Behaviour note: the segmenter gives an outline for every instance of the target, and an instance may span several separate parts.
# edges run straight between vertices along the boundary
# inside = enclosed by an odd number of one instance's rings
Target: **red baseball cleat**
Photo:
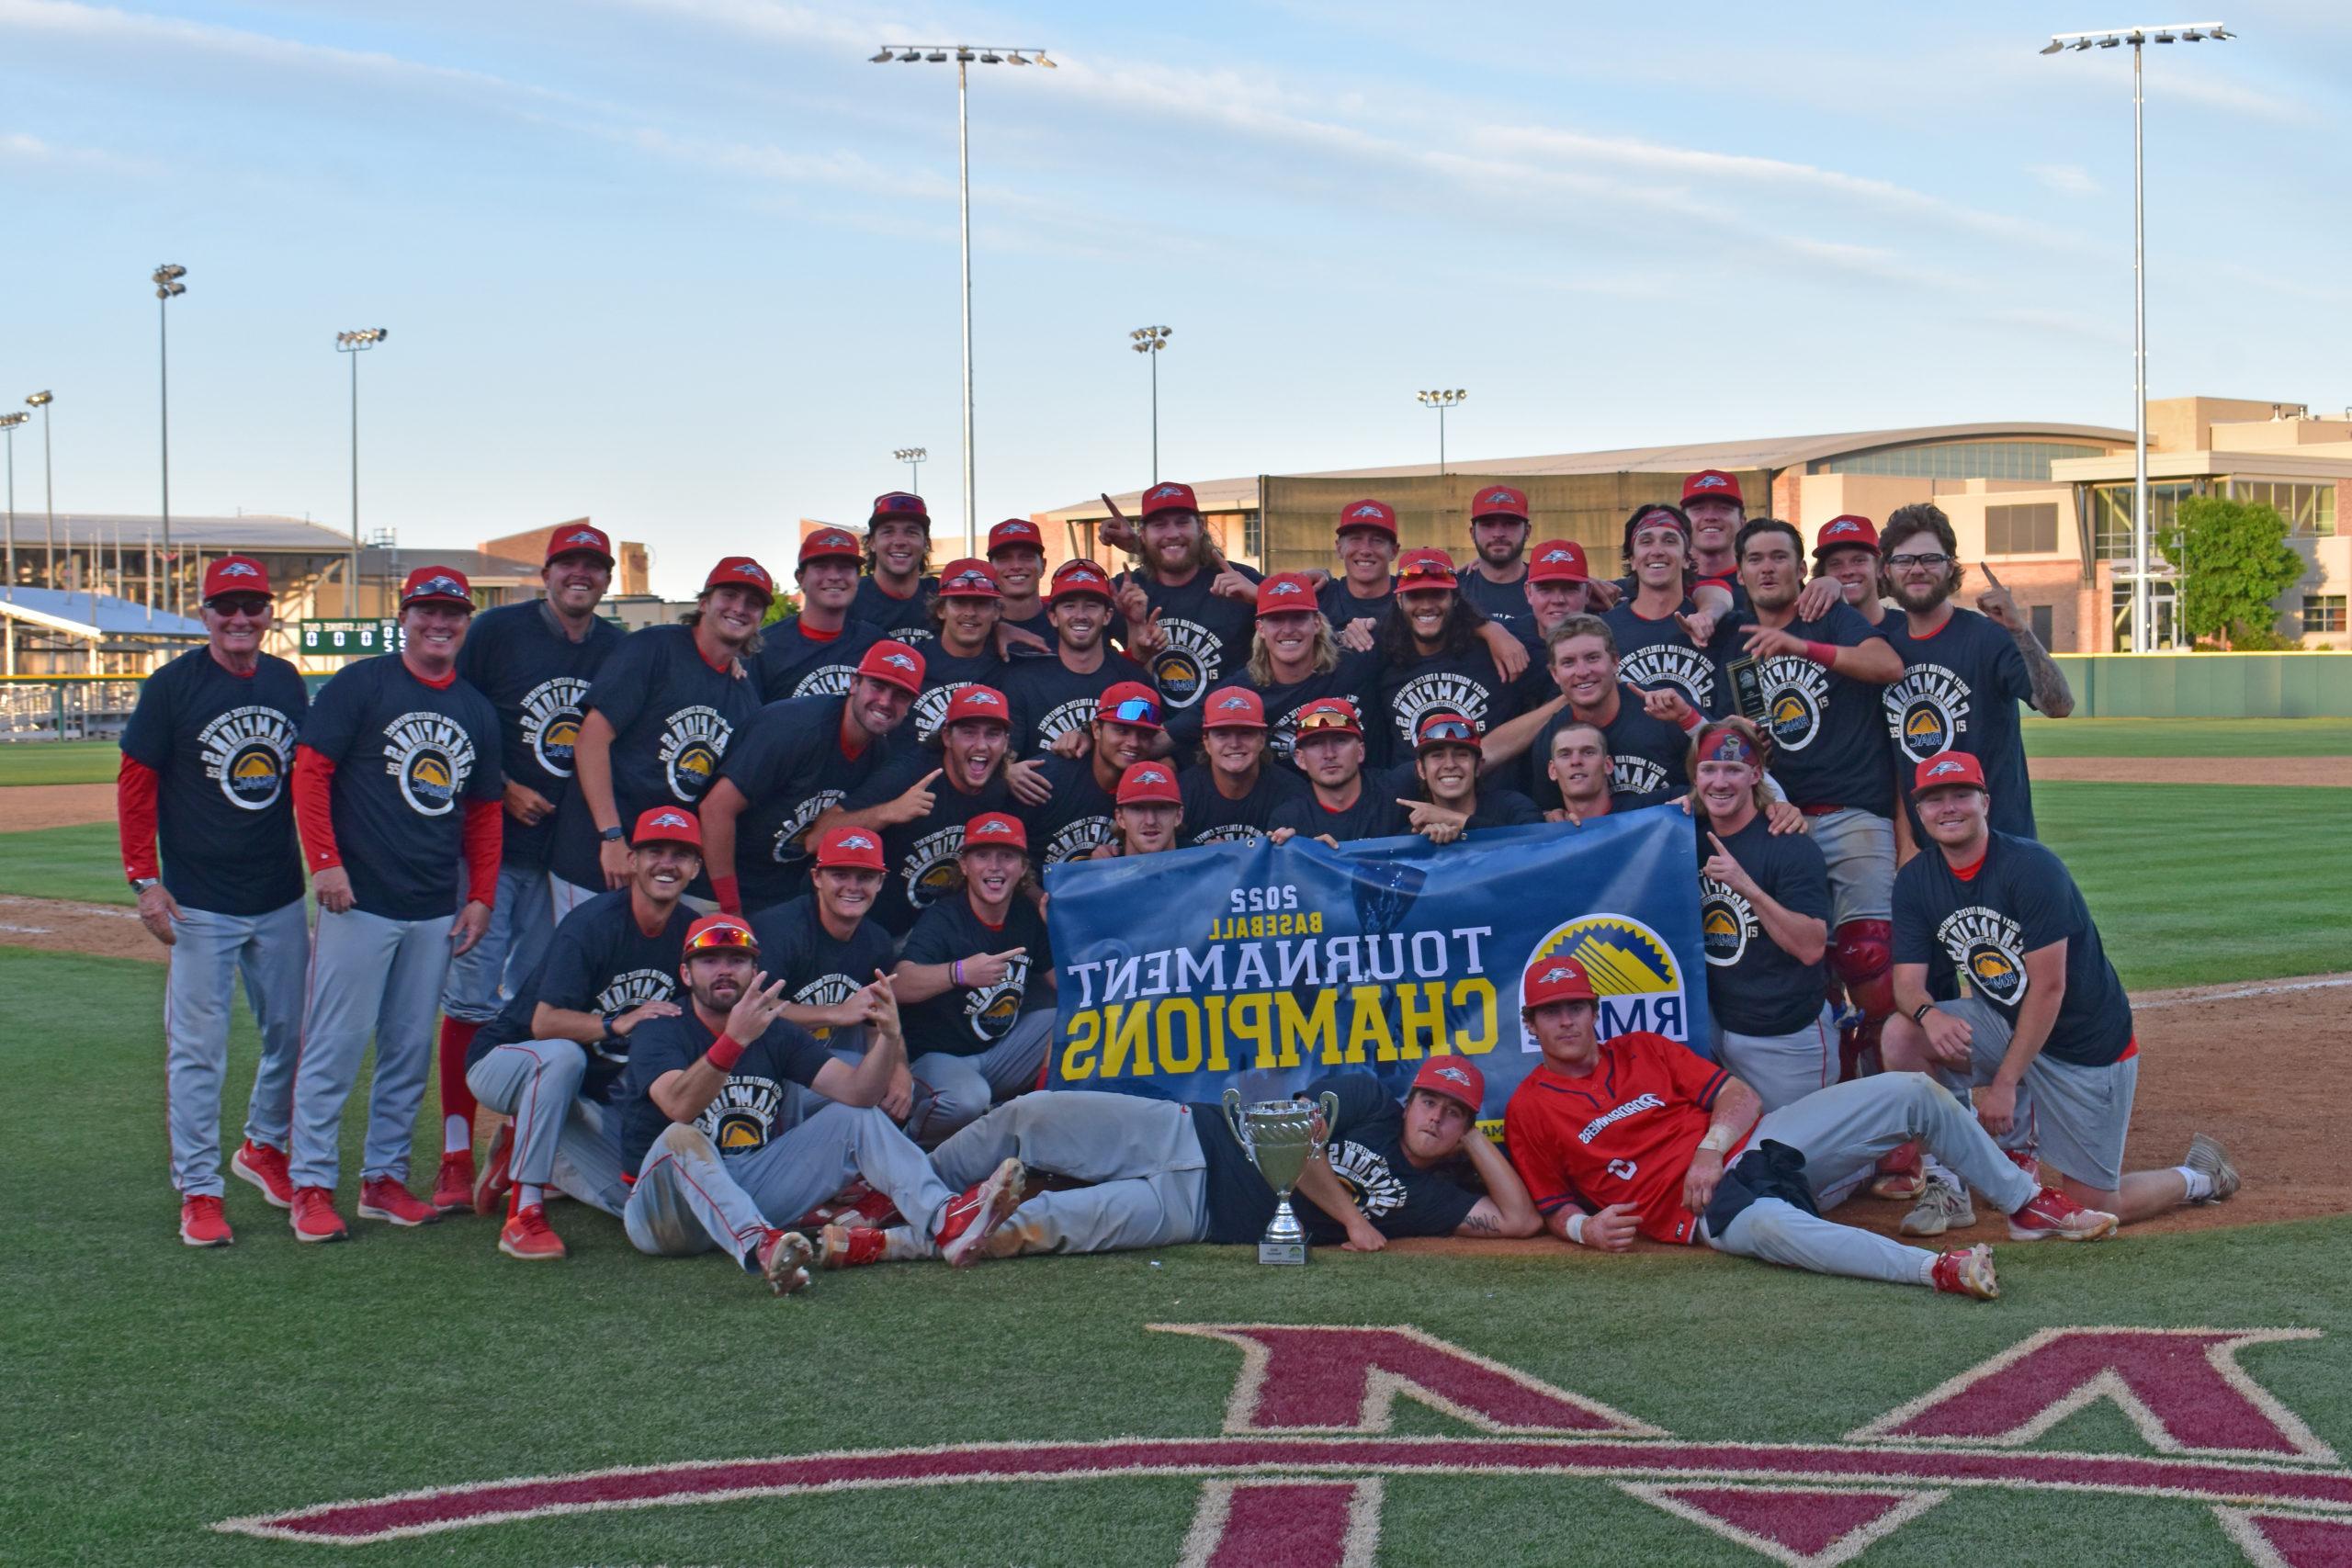
[[[290,1204],[290,1225],[299,1243],[327,1243],[343,1241],[348,1237],[348,1227],[334,1208],[331,1190],[315,1186],[296,1189]]]
[[[431,1202],[434,1208],[447,1214],[472,1207],[475,1170],[472,1151],[469,1150],[444,1153]]]
[[[2009,1216],[2009,1230],[2012,1240],[2026,1242],[2052,1237],[2071,1241],[2098,1240],[2113,1234],[2120,1224],[2117,1215],[2082,1206],[2058,1189],[2045,1187],[2027,1204]]]
[[[505,1223],[498,1240],[498,1249],[507,1256],[522,1260],[560,1259],[568,1256],[565,1245],[548,1224],[543,1204],[517,1208]]]
[[[821,1267],[827,1270],[861,1267],[881,1262],[914,1259],[924,1255],[924,1250],[913,1231],[901,1227],[885,1229],[836,1223],[826,1226],[820,1234],[818,1253]]]
[[[1917,1142],[1907,1142],[1882,1156],[1877,1163],[1877,1174],[1871,1183],[1870,1191],[1875,1197],[1903,1201],[1916,1201],[1922,1192],[1925,1179],[1920,1146]]]
[[[401,1182],[387,1176],[363,1180],[357,1212],[360,1217],[381,1220],[405,1229],[435,1223],[441,1218],[441,1211],[415,1198]]]
[[[184,1245],[204,1247],[232,1245],[234,1239],[232,1231],[226,1220],[221,1198],[211,1195],[192,1195],[184,1199],[181,1210],[179,1234]]]
[[[2001,1152],[2018,1168],[2039,1184],[2042,1179],[2037,1154],[2031,1149],[2005,1149]]]
[[[290,1179],[287,1155],[279,1149],[247,1139],[232,1157],[231,1168],[235,1175],[259,1189],[271,1205],[280,1209],[291,1209],[295,1194]]]
[[[1027,1173],[1019,1159],[1008,1157],[984,1180],[967,1190],[948,1205],[934,1241],[952,1268],[966,1268],[979,1260],[986,1239],[1013,1213],[1021,1201]]]
[[[760,1276],[776,1295],[790,1295],[808,1286],[810,1278],[807,1267],[813,1254],[806,1238],[799,1232],[770,1229],[755,1253]]]
[[[486,1215],[495,1213],[512,1187],[510,1167],[514,1139],[512,1122],[501,1125],[494,1136],[481,1175],[474,1185],[471,1196],[472,1206],[477,1213]]]
[[[1943,1253],[1936,1258],[1930,1276],[1934,1289],[1940,1292],[1962,1294],[1982,1300],[1996,1300],[2000,1294],[1989,1247],[1980,1244],[1973,1247]]]

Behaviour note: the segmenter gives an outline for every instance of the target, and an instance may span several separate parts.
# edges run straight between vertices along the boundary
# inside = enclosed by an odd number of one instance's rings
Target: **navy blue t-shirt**
[[[1010,667],[988,646],[978,655],[960,656],[949,653],[943,642],[936,640],[924,649],[925,662],[923,684],[912,705],[910,721],[913,739],[922,744],[935,739],[954,694],[967,685],[983,684],[1002,692]],[[1012,715],[1004,715],[1010,725]]]
[[[1620,686],[1617,715],[1601,728],[1611,759],[1611,791],[1612,811],[1631,810],[1676,799],[1689,791],[1687,761],[1691,735],[1674,725],[1651,716],[1643,706],[1641,692]],[[1560,791],[1547,772],[1552,742],[1559,729],[1577,721],[1571,709],[1564,705],[1539,733],[1529,755],[1533,773],[1533,799],[1546,810],[1561,807]]]
[[[895,937],[905,936],[920,915],[954,886],[967,823],[978,815],[1014,809],[1010,789],[1001,766],[976,794],[965,794],[944,774],[931,785],[933,808],[924,816],[880,831],[888,872],[871,919]],[[842,802],[846,810],[858,811],[899,797],[944,761],[941,750],[926,747],[906,751],[872,774]]]
[[[1120,653],[1106,651],[1096,671],[1085,673],[1070,671],[1058,657],[1024,657],[1014,660],[1004,672],[1001,689],[1013,711],[1011,750],[1016,760],[1046,753],[1061,735],[1085,728],[1093,718],[1101,693],[1118,682],[1137,682],[1150,687],[1150,677],[1144,668]]]
[[[1670,685],[1679,690],[1705,718],[1722,716],[1724,688],[1713,649],[1697,647],[1673,615],[1653,621],[1635,613],[1630,594],[1600,616],[1611,630],[1619,650],[1619,675],[1622,682],[1649,691]],[[1686,597],[1679,607],[1679,615],[1696,614],[1697,604]]]
[[[846,941],[836,939],[825,929],[815,894],[808,894],[754,916],[752,922],[760,949],[760,964],[773,980],[786,981],[787,999],[797,1006],[829,1007],[847,1000],[879,973],[888,974],[896,964],[892,937],[872,919],[862,919]],[[809,1031],[820,1043],[831,1044],[831,1028],[822,1027]]]
[[[735,871],[744,910],[757,911],[805,892],[813,849],[805,837],[822,812],[842,802],[892,757],[892,737],[872,738],[855,759],[843,753],[839,737],[847,697],[812,696],[769,704],[748,722],[718,770],[748,801],[736,821]]]
[[[1371,629],[1374,636],[1385,622],[1395,600],[1395,578],[1391,576],[1381,592],[1370,598],[1358,597],[1351,582],[1342,575],[1335,575],[1324,582],[1317,591],[1317,607],[1328,621],[1335,637],[1354,620],[1368,619],[1373,623]]]
[[[1384,1236],[1394,1238],[1452,1235],[1475,1209],[1480,1195],[1463,1184],[1472,1170],[1464,1156],[1427,1171],[1415,1167],[1403,1153],[1403,1108],[1369,1073],[1330,1075],[1308,1084],[1297,1098],[1312,1102],[1327,1090],[1337,1094],[1337,1113],[1326,1159],[1364,1216]],[[1271,1189],[1235,1138],[1222,1105],[1204,1103],[1188,1107],[1204,1151],[1209,1242],[1229,1246],[1260,1241],[1273,1216],[1275,1201]],[[1345,1228],[1302,1194],[1293,1193],[1292,1205],[1314,1246],[1336,1245],[1345,1239]]]
[[[1068,758],[1050,757],[1039,763],[1040,772],[1053,791],[1050,799],[1041,806],[1018,808],[1029,834],[1033,865],[1041,866],[1085,858],[1095,847],[1112,842],[1115,835],[1113,818],[1114,797],[1095,780],[1091,757]]]
[[[157,773],[157,837],[163,883],[177,904],[240,918],[265,914],[302,898],[303,873],[288,785],[295,745],[309,705],[306,685],[290,662],[261,654],[250,677],[232,674],[203,646],[174,659],[146,679],[119,745],[123,754]]]
[[[929,612],[938,585],[935,576],[921,576],[917,592],[904,600],[889,594],[871,574],[861,577],[847,614],[850,618],[876,626],[883,636],[915,644],[936,637],[935,626]]]
[[[594,616],[582,641],[571,642],[545,600],[533,600],[484,611],[474,617],[457,660],[458,673],[489,698],[499,717],[503,765],[507,778],[532,789],[559,808],[573,780],[572,754],[590,682],[627,634],[612,623]],[[508,815],[503,822],[502,863],[534,870],[546,867],[555,829],[555,812],[530,826]]]
[[[1297,772],[1294,754],[1297,712],[1311,703],[1329,697],[1347,700],[1369,727],[1365,739],[1367,768],[1385,764],[1391,751],[1387,728],[1378,721],[1380,664],[1375,654],[1342,650],[1331,671],[1290,682],[1276,681],[1261,683],[1248,674],[1246,666],[1224,685],[1243,687],[1259,694],[1268,723],[1268,756],[1289,771]],[[1167,728],[1180,757],[1190,755],[1201,744],[1203,710],[1197,705],[1170,714]]]
[[[1702,875],[1699,878],[1702,945],[1706,957],[1710,1008],[1720,1027],[1742,1034],[1772,1036],[1792,1033],[1816,1021],[1824,1006],[1827,975],[1826,962],[1802,964],[1781,948],[1764,928],[1750,901],[1729,886]],[[1771,899],[1795,914],[1828,920],[1831,909],[1826,862],[1818,846],[1805,834],[1773,835],[1760,811],[1737,834],[1720,835],[1727,851]],[[1698,863],[1703,866],[1715,852],[1703,825],[1697,836]]]
[[[1255,630],[1255,604],[1211,593],[1215,572],[1202,568],[1183,585],[1170,588],[1141,570],[1127,574],[1127,579],[1140,587],[1150,607],[1159,612],[1159,625],[1165,637],[1165,647],[1149,658],[1148,666],[1165,704],[1172,709],[1195,705],[1206,692],[1227,682],[1246,668]],[[1238,565],[1233,569],[1252,581],[1260,581],[1257,572]]]
[[[1532,633],[1534,623],[1532,609],[1526,597],[1526,570],[1523,561],[1519,564],[1520,575],[1511,581],[1501,583],[1491,582],[1474,561],[1457,570],[1459,595],[1489,620],[1521,637]]]
[[[1770,770],[1791,801],[1800,807],[1842,807],[1891,817],[1894,807],[1894,770],[1885,750],[1885,724],[1879,686],[1842,676],[1801,656],[1781,655],[1758,661],[1767,702],[1767,730],[1772,741]],[[1802,640],[1854,649],[1883,635],[1848,605],[1839,603],[1820,621],[1794,620],[1785,629]],[[1756,624],[1752,614],[1730,620],[1717,648],[1724,662],[1745,656],[1741,631]],[[1724,700],[1727,710],[1735,705],[1726,673]]]
[[[691,1123],[707,1136],[723,1157],[753,1154],[792,1128],[787,1085],[808,1087],[831,1055],[809,1032],[780,1018],[748,1047],[710,1103]],[[679,1016],[650,1021],[632,1034],[631,1062],[621,1096],[624,1170],[636,1173],[671,1119],[651,1099],[650,1087],[666,1074],[692,1067],[718,1039],[700,1021],[689,1000]]]
[[[852,616],[846,619],[841,630],[829,638],[812,636],[802,628],[802,616],[792,615],[764,628],[753,670],[763,701],[770,703],[811,695],[844,696],[864,652],[886,635],[879,627]]]
[[[1895,747],[1906,808],[1915,764],[1947,749],[1978,757],[1991,798],[1990,825],[1997,831],[2032,839],[2036,831],[2017,705],[2032,703],[2031,679],[2022,653],[2009,633],[1977,612],[1953,606],[1950,621],[1928,637],[1913,637],[1902,614],[1889,614],[1879,629],[1905,660],[1904,676],[1882,690],[1884,718]],[[1919,843],[1927,842],[1914,810],[1911,826]]]
[[[2014,1027],[2030,987],[2024,955],[2062,940],[2067,942],[2064,996],[2042,1052],[2053,1060],[2088,1066],[2109,1066],[2120,1058],[2133,1040],[2132,1010],[2078,887],[2058,855],[2031,839],[1994,830],[1984,860],[1967,882],[1955,875],[1939,849],[1929,842],[1898,872],[1894,887],[1894,962],[1928,964],[1930,996],[1946,1000],[1957,996],[1956,976],[1965,973],[1972,993],[1998,1011]]]
[[[322,688],[308,713],[300,741],[336,765],[331,787],[331,822],[357,909],[394,920],[419,920],[455,914],[463,894],[465,802],[500,800],[503,792],[498,719],[487,697],[460,679],[436,689],[415,677],[398,654],[385,654],[350,663]]]
[[[1437,712],[1453,712],[1470,718],[1482,735],[1509,721],[1520,712],[1514,682],[1505,680],[1485,642],[1475,639],[1464,653],[1427,655],[1401,664],[1385,664],[1381,671],[1375,709],[1385,715],[1389,754],[1400,759],[1412,756],[1420,720]]]
[[[623,638],[600,668],[587,695],[586,711],[602,714],[615,734],[609,751],[612,788],[620,828],[630,831],[643,810],[673,804],[695,808],[717,775],[732,739],[761,708],[758,682],[706,662],[688,626],[669,625],[645,628]],[[598,831],[584,797],[574,788],[560,808],[550,863],[553,874],[575,886],[594,888],[603,886]],[[707,897],[707,877],[696,877],[695,893]]]
[[[492,1021],[477,1032],[465,1057],[469,1069],[498,1046],[537,1039],[533,1022],[538,1004],[600,1016],[626,1012],[648,1001],[681,999],[680,968],[685,933],[695,916],[684,904],[675,906],[659,931],[649,938],[639,927],[633,910],[631,888],[608,890],[577,906],[557,927],[539,965]],[[601,1102],[612,1099],[628,1066],[636,1028],[630,1035],[583,1045],[588,1060],[581,1097]]]
[[[1411,830],[1405,808],[1396,804],[1396,791],[1388,787],[1386,772],[1367,769],[1360,775],[1358,797],[1350,807],[1335,810],[1323,805],[1311,788],[1278,807],[1270,826],[1276,828],[1287,827],[1306,837],[1329,836],[1338,842],[1400,835]]]
[[[1281,823],[1278,814],[1283,807],[1313,793],[1303,777],[1273,764],[1270,757],[1261,758],[1257,778],[1249,792],[1238,801],[1226,796],[1217,787],[1212,765],[1204,762],[1182,771],[1178,780],[1183,806],[1179,847],[1217,842],[1255,843]]]
[[[991,927],[979,920],[968,897],[960,894],[933,903],[916,922],[901,955],[904,962],[922,964],[954,964],[984,953],[1023,948],[1023,955],[1009,960],[1004,976],[989,987],[950,987],[934,998],[904,1007],[903,1024],[910,1058],[934,1052],[961,1056],[981,1054],[1000,1043],[1025,1013],[1054,1008],[1053,966],[1046,922],[1027,897],[1016,895],[1010,902],[1002,926]]]

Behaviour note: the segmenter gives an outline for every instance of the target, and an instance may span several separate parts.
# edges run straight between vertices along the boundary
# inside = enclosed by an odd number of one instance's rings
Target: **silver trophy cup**
[[[1337,1095],[1327,1091],[1320,1097],[1321,1130],[1318,1137],[1314,1122],[1317,1107],[1293,1099],[1244,1105],[1238,1090],[1227,1087],[1223,1096],[1226,1112],[1238,1140],[1275,1195],[1274,1215],[1258,1247],[1260,1263],[1302,1265],[1307,1261],[1306,1235],[1289,1201],[1306,1166],[1322,1152],[1336,1128]]]

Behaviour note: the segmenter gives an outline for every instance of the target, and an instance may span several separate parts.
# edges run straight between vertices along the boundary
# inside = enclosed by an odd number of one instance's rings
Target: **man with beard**
[[[1344,698],[1321,698],[1304,706],[1297,713],[1293,759],[1308,782],[1310,795],[1283,804],[1275,813],[1271,839],[1280,844],[1295,833],[1313,837],[1334,847],[1351,840],[1404,834],[1411,829],[1404,809],[1382,780],[1366,778],[1365,739],[1355,706]]]
[[[1391,741],[1403,748],[1414,745],[1423,716],[1439,710],[1460,714],[1483,729],[1505,723],[1518,712],[1513,686],[1526,655],[1514,638],[1508,638],[1510,659],[1501,658],[1481,637],[1477,612],[1460,592],[1452,564],[1442,550],[1416,548],[1400,557],[1396,601],[1381,633],[1378,653],[1382,664],[1377,706],[1388,715]]]
[[[550,861],[558,918],[597,893],[627,885],[630,871],[623,825],[658,804],[699,807],[737,732],[760,712],[759,684],[748,676],[745,663],[758,652],[761,622],[774,592],[769,573],[750,557],[729,557],[711,569],[695,610],[678,626],[648,627],[625,638],[601,668],[587,694],[574,755],[576,784],[559,807]],[[688,893],[708,897],[707,882]]]
[[[1180,847],[1183,816],[1181,791],[1173,770],[1164,762],[1149,760],[1136,762],[1125,770],[1116,787],[1112,839],[1091,851],[1090,859],[1105,859],[1165,852]]]
[[[1163,711],[1158,695],[1148,684],[1121,682],[1105,689],[1086,728],[1089,744],[1084,755],[1049,757],[1038,768],[1050,791],[1047,801],[1024,812],[1032,842],[1043,846],[1037,857],[1046,866],[1084,858],[1114,839],[1116,792],[1125,773],[1164,743]]]
[[[993,687],[973,684],[955,693],[935,744],[912,750],[870,777],[820,819],[820,828],[862,827],[881,836],[887,877],[873,919],[895,939],[904,940],[923,910],[953,890],[965,825],[976,815],[1012,809],[1014,798],[1008,774],[1010,720],[1006,698]]]
[[[1286,571],[1267,577],[1257,589],[1257,618],[1247,666],[1227,686],[1246,688],[1261,699],[1261,710],[1270,724],[1267,751],[1288,771],[1295,766],[1290,751],[1295,715],[1308,704],[1325,697],[1342,697],[1354,706],[1374,694],[1379,667],[1374,655],[1343,649],[1331,635],[1330,626],[1317,609],[1316,590],[1308,575]],[[1198,705],[1170,715],[1169,722],[1173,751],[1189,756],[1204,739],[1204,708]]]
[[[1497,485],[1483,489],[1473,498],[1469,525],[1475,558],[1461,583],[1462,597],[1476,610],[1517,636],[1528,629],[1532,617],[1524,589],[1527,568],[1522,558],[1530,537],[1530,510],[1525,493],[1511,487]]]
[[[936,642],[926,650],[924,685],[916,697],[914,738],[924,745],[935,739],[954,693],[975,682],[1001,690],[1007,665],[998,655],[1001,596],[994,572],[985,561],[966,558],[953,561],[940,573],[931,607]]]
[[[1368,652],[1393,603],[1395,590],[1393,570],[1399,547],[1395,510],[1384,502],[1368,499],[1349,503],[1340,510],[1335,543],[1342,571],[1320,584],[1317,606],[1344,647]]]
[[[756,668],[765,703],[814,695],[837,696],[845,694],[857,664],[867,648],[886,635],[878,626],[853,617],[849,612],[860,583],[861,547],[856,536],[838,527],[818,528],[801,541],[795,578],[800,590],[801,610],[764,628]]]
[[[505,788],[498,897],[483,939],[452,963],[445,984],[438,1057],[444,1153],[432,1202],[447,1213],[468,1206],[472,1199],[474,1096],[469,1091],[465,1066],[474,1032],[494,1017],[545,954],[555,923],[547,860],[558,806],[571,785],[572,757],[589,683],[625,634],[595,614],[615,566],[608,537],[582,522],[560,526],[551,533],[542,570],[545,597],[488,610],[476,616],[458,657],[458,675],[488,697],[499,716]]]
[[[1226,841],[1255,843],[1276,826],[1282,807],[1307,794],[1297,774],[1269,762],[1265,709],[1258,694],[1245,686],[1232,685],[1212,692],[1200,708],[1206,761],[1183,770],[1179,779],[1187,845]]]
[[[910,1123],[911,1135],[928,1146],[985,1114],[995,1101],[1038,1088],[1055,1028],[1055,973],[1045,919],[1023,888],[1029,871],[1026,831],[1018,818],[1002,812],[983,812],[961,826],[956,886],[922,911],[891,977],[902,1008],[913,1074],[935,1097],[928,1115]]]
[[[1013,710],[1013,752],[1018,757],[1080,754],[1101,693],[1112,685],[1128,683],[1148,686],[1150,679],[1140,665],[1108,648],[1109,630],[1115,615],[1114,586],[1093,560],[1069,561],[1053,575],[1046,613],[1050,656],[1013,660],[1006,671],[1002,689]]]
[[[622,1216],[628,1239],[642,1252],[668,1257],[721,1249],[781,1295],[805,1286],[809,1248],[804,1236],[777,1227],[774,1217],[801,1215],[858,1177],[885,1196],[956,1266],[978,1260],[981,1244],[1018,1202],[1024,1175],[1017,1160],[1005,1160],[960,1195],[951,1195],[921,1151],[876,1108],[906,1060],[899,1014],[888,977],[878,975],[863,991],[867,1049],[855,1066],[834,1058],[806,1032],[780,1019],[784,985],[761,970],[755,933],[734,916],[698,919],[687,931],[682,971],[691,1001],[684,1012],[647,1024],[633,1052],[623,1119],[623,1158],[639,1171]],[[833,1101],[800,1117],[794,1084]]]
[[[1192,487],[1171,482],[1158,485],[1143,493],[1138,536],[1141,558],[1124,579],[1122,609],[1128,625],[1128,645],[1150,671],[1169,707],[1190,707],[1241,664],[1252,627],[1257,574],[1227,564],[1210,541]]]
[[[701,821],[711,883],[719,906],[729,912],[763,909],[802,893],[808,857],[808,835],[822,816],[890,758],[890,737],[905,719],[923,676],[924,656],[905,643],[887,638],[874,643],[863,656],[845,697],[812,696],[769,704],[752,718],[703,805]]]
[[[882,634],[911,644],[934,635],[930,603],[936,581],[926,576],[931,526],[926,504],[918,494],[892,491],[876,497],[869,516],[866,537],[868,575],[859,581],[849,612],[850,616],[876,626]]]
[[[544,957],[501,1013],[472,1037],[462,1071],[478,1100],[514,1120],[497,1133],[481,1179],[468,1197],[476,1212],[488,1214],[507,1199],[498,1249],[520,1260],[561,1259],[567,1249],[547,1221],[544,1205],[548,1186],[616,1217],[627,1199],[617,1109],[612,1105],[628,1065],[631,1038],[638,1027],[680,1011],[674,998],[685,932],[693,919],[681,897],[700,869],[698,828],[692,814],[679,807],[657,807],[641,815],[632,834],[630,886],[587,900],[564,919]]]
[[[1978,758],[1990,791],[1996,830],[2030,839],[2036,834],[2017,704],[2026,702],[2047,717],[2064,718],[2072,713],[2075,700],[2064,676],[2036,638],[2008,592],[1986,570],[1991,588],[1978,598],[1979,615],[1949,603],[1964,577],[1950,520],[1930,502],[1899,508],[1881,533],[1886,586],[1904,615],[1883,629],[1905,668],[1883,694],[1886,717],[1902,768],[1951,750]],[[1908,808],[1910,842],[1922,843],[1916,807]]]
[[[1826,580],[1837,584],[1843,603],[1874,628],[1883,625],[1888,612],[1882,595],[1879,537],[1875,525],[1866,517],[1849,513],[1833,518],[1819,530],[1813,553],[1815,581]]]
[[[1453,843],[1466,829],[1539,823],[1544,818],[1530,798],[1508,788],[1479,788],[1480,744],[1476,723],[1462,714],[1441,711],[1424,716],[1415,739],[1417,756],[1413,768],[1419,785],[1417,796],[1399,797],[1411,832],[1419,832],[1434,844]]]

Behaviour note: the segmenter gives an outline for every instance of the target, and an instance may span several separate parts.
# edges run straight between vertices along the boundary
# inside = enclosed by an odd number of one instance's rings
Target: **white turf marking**
[[[2177,997],[2132,1004],[2135,1010],[2141,1011],[2188,1005],[2196,1005],[2270,995],[2352,987],[2352,976],[2328,978],[2262,985],[2192,997]]]

